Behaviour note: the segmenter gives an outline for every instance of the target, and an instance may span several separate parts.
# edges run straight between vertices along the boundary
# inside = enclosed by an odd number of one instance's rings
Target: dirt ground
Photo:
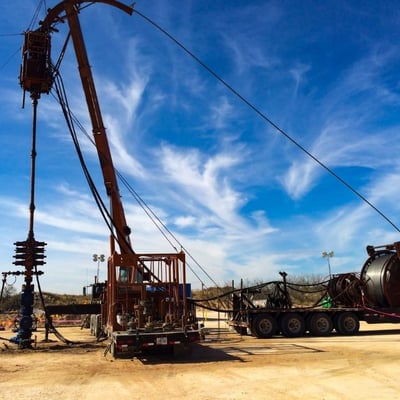
[[[289,399],[391,399],[400,399],[400,345],[400,326],[388,324],[382,325],[367,325],[362,323],[360,334],[352,337],[341,337],[334,334],[325,338],[308,337],[293,339],[282,338],[258,339],[248,336],[241,336],[228,330],[224,322],[217,322],[210,318],[205,324],[209,331],[205,341],[195,346],[193,354],[186,358],[175,359],[169,354],[135,358],[130,360],[114,360],[108,352],[105,356],[106,343],[95,343],[88,329],[72,328],[59,328],[60,332],[67,338],[80,343],[67,346],[51,335],[51,343],[43,343],[44,331],[39,328],[37,334],[37,347],[32,350],[17,350],[16,346],[4,340],[15,335],[10,331],[0,331],[0,400],[31,399],[51,400],[92,399],[139,399],[143,400],[178,399],[211,400],[218,399],[270,399],[274,400]]]

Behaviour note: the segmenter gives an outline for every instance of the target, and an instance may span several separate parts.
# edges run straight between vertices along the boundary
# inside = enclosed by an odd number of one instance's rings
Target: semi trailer
[[[286,273],[281,273],[283,280],[272,284],[273,288],[269,292],[264,300],[254,300],[255,294],[259,292],[260,284],[255,290],[243,289],[233,290],[231,296],[232,308],[228,324],[241,334],[251,334],[258,338],[269,338],[276,335],[282,335],[286,337],[301,337],[308,333],[315,336],[327,336],[334,330],[339,335],[356,335],[360,328],[360,320],[371,324],[376,323],[400,323],[400,242],[395,243],[381,246],[367,246],[368,257],[359,273],[344,273],[333,275],[326,281],[319,284],[323,295],[318,303],[307,306],[292,305],[289,288],[294,286],[287,282]]]

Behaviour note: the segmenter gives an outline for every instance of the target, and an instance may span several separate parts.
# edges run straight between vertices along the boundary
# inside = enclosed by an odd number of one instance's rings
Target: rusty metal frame
[[[45,29],[52,30],[51,25],[56,22],[60,21],[60,15],[63,11],[67,12],[68,8],[73,7],[79,5],[83,3],[104,3],[116,7],[132,16],[133,11],[133,7],[124,4],[118,1],[114,0],[96,0],[92,1],[82,0],[65,0],[56,5],[52,9],[48,10],[48,13],[43,21],[41,21],[42,28]]]

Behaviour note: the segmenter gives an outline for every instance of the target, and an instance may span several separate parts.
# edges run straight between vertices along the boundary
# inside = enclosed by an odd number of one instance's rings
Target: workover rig
[[[63,0],[49,11],[37,30],[25,32],[25,40],[23,48],[23,59],[20,76],[20,83],[24,91],[30,93],[34,111],[34,134],[35,130],[37,101],[42,93],[50,93],[57,71],[51,60],[51,34],[57,32],[56,25],[67,21],[69,28],[69,35],[72,40],[78,64],[78,68],[91,121],[94,141],[98,156],[110,205],[106,220],[110,220],[110,251],[107,268],[107,281],[102,284],[98,283],[93,287],[98,304],[90,305],[92,312],[98,312],[97,321],[97,330],[110,339],[110,351],[114,357],[131,356],[145,349],[152,348],[171,348],[181,353],[189,351],[192,343],[200,340],[200,332],[197,325],[194,306],[190,299],[190,285],[186,281],[186,265],[184,252],[151,254],[138,254],[133,250],[130,239],[131,231],[127,224],[116,175],[93,79],[78,15],[84,3],[103,3],[118,8],[131,16],[133,8],[113,0],[100,0],[87,2],[80,0]],[[29,345],[31,336],[33,295],[32,275],[41,273],[35,267],[44,263],[44,242],[36,242],[33,233],[33,215],[34,203],[32,194],[31,209],[31,224],[27,241],[16,243],[16,265],[25,265],[25,283],[22,294],[20,329],[13,341],[23,346]],[[90,310],[82,305],[74,309]],[[33,160],[36,152],[33,148]]]

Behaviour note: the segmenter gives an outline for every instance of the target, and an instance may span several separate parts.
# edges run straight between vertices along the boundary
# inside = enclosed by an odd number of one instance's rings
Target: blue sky
[[[366,259],[366,244],[380,245],[400,240],[398,231],[353,193],[252,110],[166,36],[137,14],[130,16],[108,5],[96,4],[81,11],[80,18],[116,168],[170,230],[195,259],[217,283],[267,281],[278,278],[278,272],[284,270],[290,275],[328,275],[327,260],[322,258],[322,251],[335,251],[331,260],[332,272],[360,271]],[[396,225],[400,225],[399,133],[400,59],[398,48],[400,38],[398,2],[354,1],[153,1],[136,1],[136,9],[165,29],[291,137],[382,211]],[[92,253],[108,255],[108,233],[88,189],[56,98],[50,94],[39,99],[35,231],[36,240],[47,241],[47,260],[41,280],[43,291],[80,294],[82,286],[91,283],[98,265],[92,261]],[[18,81],[23,30],[36,29],[46,9],[57,5],[57,1],[19,0],[0,3],[0,90],[0,180],[0,271],[13,270],[14,241],[27,239],[32,111],[29,96],[22,110],[22,93]],[[121,183],[120,188],[136,252],[174,251]],[[60,68],[72,110],[89,133],[91,129],[73,51],[70,46]],[[80,138],[88,165],[102,195],[104,191],[96,151],[82,132]],[[52,36],[52,58],[57,60],[66,35],[66,26]],[[188,263],[207,286],[214,285],[190,258]],[[202,286],[190,270],[188,276],[194,287]],[[100,279],[105,279],[105,263],[100,265]],[[42,5],[37,19],[32,20],[38,5]]]

